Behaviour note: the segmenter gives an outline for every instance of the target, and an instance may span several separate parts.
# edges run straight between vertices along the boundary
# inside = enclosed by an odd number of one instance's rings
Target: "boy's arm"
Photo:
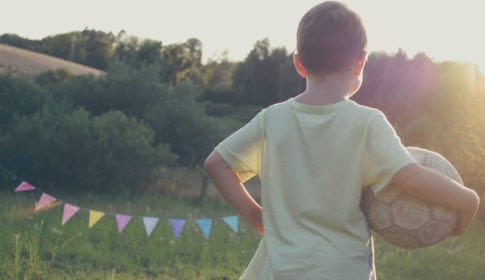
[[[452,235],[459,235],[463,234],[477,212],[480,200],[475,191],[465,187],[434,170],[417,164],[410,164],[399,170],[394,176],[391,181],[391,185],[396,186],[409,193],[428,202],[447,207],[457,211],[459,218],[458,223]]]
[[[236,172],[232,169],[216,151],[213,151],[206,160],[204,164],[207,173],[224,198],[230,203],[235,210],[239,212],[246,221],[261,235],[263,235],[262,210],[261,206],[259,205],[247,191]]]

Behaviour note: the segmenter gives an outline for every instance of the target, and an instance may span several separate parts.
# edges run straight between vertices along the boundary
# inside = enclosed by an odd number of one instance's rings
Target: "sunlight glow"
[[[256,0],[238,1],[214,0],[203,1],[189,0],[151,0],[123,1],[107,0],[103,1],[87,0],[75,7],[62,0],[47,0],[43,1],[19,0],[5,3],[6,12],[0,18],[0,34],[13,33],[32,39],[40,39],[51,35],[90,28],[118,34],[123,29],[129,34],[139,37],[162,41],[163,45],[183,42],[192,37],[202,40],[204,59],[220,57],[226,50],[229,58],[236,61],[243,60],[253,47],[256,41],[268,37],[273,47],[286,47],[288,51],[294,51],[296,27],[301,16],[311,7],[322,0],[282,1],[271,0],[263,1]],[[401,48],[411,57],[420,52],[437,61],[448,60],[479,63],[481,73],[485,73],[485,40],[483,36],[485,23],[485,2],[474,0],[448,1],[436,0],[401,0],[397,1],[375,0],[342,0],[361,15],[364,20],[369,35],[369,51],[384,51],[392,54]]]

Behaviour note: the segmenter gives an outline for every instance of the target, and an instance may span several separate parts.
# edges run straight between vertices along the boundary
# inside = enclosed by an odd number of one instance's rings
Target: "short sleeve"
[[[397,171],[409,164],[416,163],[416,161],[402,144],[400,139],[393,127],[388,121],[382,112],[376,111],[376,113],[372,116],[368,125],[368,132],[367,147],[365,161],[365,169],[364,184],[373,188],[374,193],[377,193],[387,185],[393,177]]]
[[[244,182],[248,180],[252,177],[260,174],[261,158],[261,154],[263,139],[263,120],[264,110],[259,113],[249,122],[244,126],[235,132],[216,146],[215,150],[224,160],[229,165],[237,172],[241,180]]]

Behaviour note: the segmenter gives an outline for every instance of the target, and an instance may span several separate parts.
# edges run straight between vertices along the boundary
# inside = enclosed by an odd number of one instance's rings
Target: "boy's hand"
[[[252,227],[257,231],[260,236],[263,236],[264,234],[264,229],[262,219],[262,210],[260,207],[259,209],[255,209],[254,213],[252,213],[246,217],[243,217],[251,226]]]
[[[476,215],[479,206],[480,200],[478,196],[477,196],[475,192],[471,191],[468,196],[468,203],[464,203],[462,208],[458,213],[458,220],[455,228],[451,235],[455,236],[459,236],[465,233],[468,226],[472,221]]]
[[[223,159],[216,151],[213,151],[206,160],[204,165],[207,173],[220,192],[233,207],[237,211],[238,211],[245,220],[262,236],[264,233],[262,218],[262,208],[247,191],[240,179],[238,175]]]
[[[464,186],[432,169],[415,164],[410,164],[397,172],[392,179],[392,184],[413,195],[425,201],[453,209],[458,215],[458,222],[452,234],[456,236],[462,235],[477,213],[480,200],[476,192],[473,190]]]

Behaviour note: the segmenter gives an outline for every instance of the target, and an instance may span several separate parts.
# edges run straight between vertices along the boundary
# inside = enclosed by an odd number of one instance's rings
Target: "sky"
[[[296,38],[296,29],[301,16],[309,9],[322,1],[316,0],[137,0],[85,0],[81,1],[63,0],[0,0],[2,11],[0,18],[0,34],[11,33],[31,39],[41,39],[48,36],[73,31],[81,31],[86,28],[118,34],[122,30],[137,37],[161,41],[163,45],[185,42],[189,38],[198,38],[203,44],[203,54],[205,59],[218,59],[226,51],[229,58],[235,61],[242,61],[258,40],[269,38],[272,47],[286,47],[289,52],[295,50]],[[382,51],[392,54],[402,49],[411,57],[419,52],[423,52],[435,61],[449,60],[476,63],[480,66],[481,72],[485,72],[485,1],[474,0],[342,0],[352,9],[361,15],[367,30],[369,52]]]

